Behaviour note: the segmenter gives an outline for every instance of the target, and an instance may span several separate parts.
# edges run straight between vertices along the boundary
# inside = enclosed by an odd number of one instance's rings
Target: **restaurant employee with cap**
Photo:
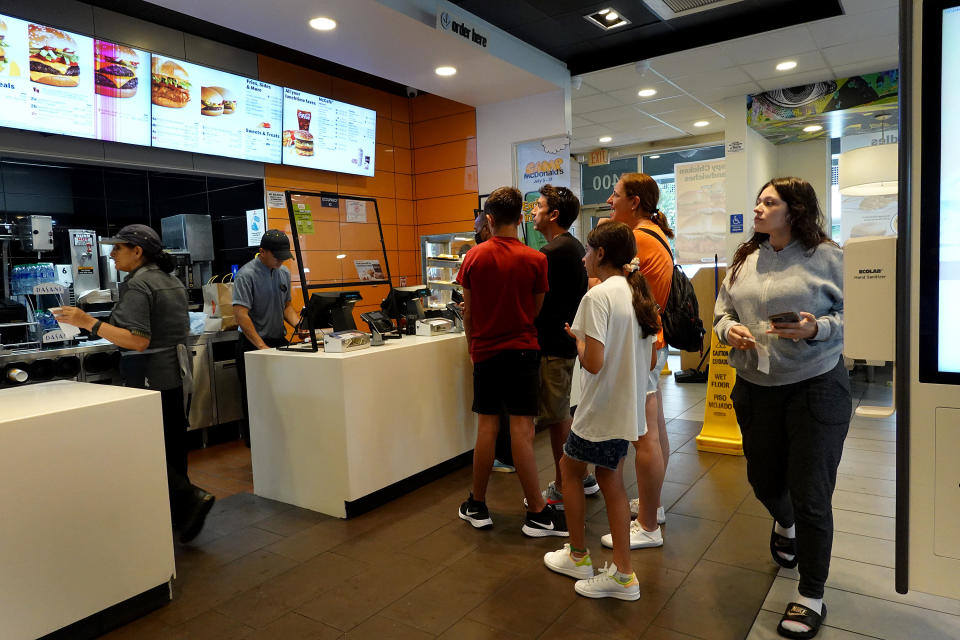
[[[245,378],[244,354],[249,351],[280,346],[286,343],[284,321],[294,327],[299,323],[300,315],[293,307],[291,293],[291,273],[282,263],[292,258],[289,239],[283,231],[271,228],[265,232],[261,238],[258,254],[238,271],[234,280],[233,295],[233,311],[241,332],[237,347],[237,368],[240,379],[245,417],[249,416]],[[244,442],[250,447],[249,422],[244,420],[241,426]]]
[[[103,338],[125,350],[120,369],[126,386],[160,391],[171,512],[174,525],[179,529],[181,542],[189,542],[199,533],[215,499],[213,495],[191,484],[187,475],[187,428],[180,351],[184,352],[184,366],[189,367],[187,352],[178,345],[186,345],[189,329],[187,294],[183,284],[170,274],[175,265],[172,256],[164,251],[158,233],[146,225],[134,224],[123,227],[115,237],[100,239],[101,244],[114,244],[110,255],[118,270],[128,274],[119,287],[119,299],[106,323],[76,307],[66,306],[53,310],[58,321],[88,330],[93,339]]]

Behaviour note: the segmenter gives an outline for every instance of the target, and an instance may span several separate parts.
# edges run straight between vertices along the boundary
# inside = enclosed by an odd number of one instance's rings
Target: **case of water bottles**
[[[11,279],[11,293],[16,296],[25,296],[26,305],[35,325],[35,333],[38,340],[45,333],[59,330],[59,326],[53,314],[49,309],[41,307],[37,298],[36,307],[30,297],[38,293],[36,289],[38,285],[53,285],[50,294],[60,297],[62,293],[62,289],[57,283],[55,267],[53,263],[36,263],[32,264],[15,265],[12,270]],[[56,306],[63,305],[61,300]]]

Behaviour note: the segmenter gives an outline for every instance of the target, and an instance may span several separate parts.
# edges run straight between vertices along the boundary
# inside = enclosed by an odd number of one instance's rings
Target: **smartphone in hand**
[[[768,317],[770,324],[789,323],[797,323],[801,321],[800,315],[794,311],[788,311],[775,314]]]

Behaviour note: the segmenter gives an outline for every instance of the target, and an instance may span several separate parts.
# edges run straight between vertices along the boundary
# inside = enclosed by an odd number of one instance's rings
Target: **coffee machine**
[[[202,303],[202,287],[212,276],[214,253],[211,219],[209,215],[195,214],[181,214],[161,219],[162,240],[169,253],[174,256],[176,263],[175,276],[183,282],[188,291],[191,302]]]

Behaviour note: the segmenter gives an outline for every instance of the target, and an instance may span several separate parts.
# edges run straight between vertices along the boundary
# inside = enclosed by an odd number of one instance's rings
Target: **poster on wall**
[[[677,217],[675,243],[678,262],[685,264],[708,262],[713,262],[715,255],[725,256],[726,242],[729,219],[727,215],[725,186],[726,176],[725,158],[686,163],[675,164]]]
[[[515,184],[523,196],[523,219],[527,245],[540,249],[546,242],[542,235],[533,229],[533,219],[535,212],[535,205],[540,195],[539,190],[544,184],[550,184],[556,187],[570,187],[570,141],[566,135],[521,143],[515,143]]]
[[[94,138],[94,42],[92,38],[42,25],[0,15],[0,117],[0,126],[43,132],[90,138]]]

